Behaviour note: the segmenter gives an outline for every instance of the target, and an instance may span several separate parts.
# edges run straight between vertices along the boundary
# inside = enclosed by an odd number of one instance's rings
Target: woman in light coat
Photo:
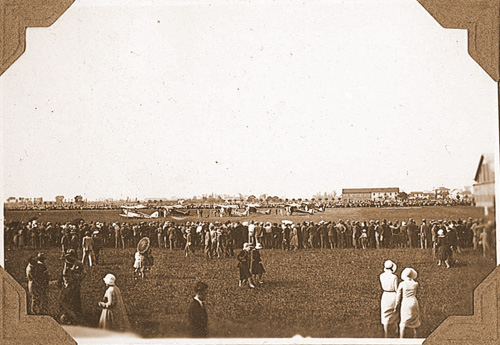
[[[401,274],[402,281],[399,285],[397,292],[395,311],[399,305],[401,305],[400,316],[400,338],[404,337],[405,328],[409,328],[413,329],[413,336],[416,337],[416,329],[421,325],[419,305],[416,295],[418,288],[418,284],[415,280],[417,277],[417,272],[411,268],[405,268]]]
[[[99,322],[99,328],[102,328],[117,331],[126,331],[130,329],[130,326],[127,314],[119,288],[115,285],[115,276],[111,274],[107,274],[103,279],[107,287],[103,300],[98,305],[103,308]]]
[[[381,298],[381,322],[384,328],[384,335],[387,339],[390,325],[395,324],[397,320],[397,312],[395,311],[396,305],[396,295],[398,280],[396,275],[394,274],[397,268],[396,264],[390,260],[387,260],[384,264],[384,272],[379,276],[381,287],[383,291]],[[397,332],[397,326],[396,328],[396,334]]]

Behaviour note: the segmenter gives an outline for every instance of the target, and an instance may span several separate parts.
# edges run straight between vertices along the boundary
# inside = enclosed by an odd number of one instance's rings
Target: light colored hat
[[[245,250],[249,248],[250,244],[248,243],[244,243],[243,246],[244,251]]]
[[[413,280],[417,278],[417,273],[414,269],[410,268],[406,268],[402,271],[401,276],[401,278],[404,280],[412,279]]]
[[[114,286],[115,284],[116,277],[112,274],[108,274],[103,278],[104,282],[108,285],[110,285]]]
[[[438,229],[437,235],[438,233],[438,237],[445,237],[444,232],[441,228],[439,231]]]
[[[261,243],[257,243],[255,247],[255,249],[259,250],[263,248]]]
[[[403,226],[407,225],[405,224],[407,223],[403,221],[401,224]]]
[[[384,269],[387,270],[391,270],[393,274],[397,269],[397,265],[393,262],[390,260],[386,260],[384,264]]]

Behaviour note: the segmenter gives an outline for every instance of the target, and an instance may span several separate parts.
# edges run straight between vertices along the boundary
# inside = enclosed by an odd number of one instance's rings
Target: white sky
[[[313,1],[142,1],[140,6],[131,1],[83,1],[78,1],[50,28],[28,28],[26,51],[0,79],[4,133],[4,195],[53,199],[57,194],[70,198],[80,194],[90,199],[109,197],[183,197],[208,193],[272,194],[287,197],[309,197],[317,192],[359,187],[399,187],[408,192],[440,186],[459,187],[471,185],[480,155],[497,147],[497,91],[495,82],[467,54],[467,31],[444,29],[414,0]]]

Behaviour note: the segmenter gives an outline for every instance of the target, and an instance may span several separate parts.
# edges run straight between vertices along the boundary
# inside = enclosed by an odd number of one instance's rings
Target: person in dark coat
[[[450,264],[449,262],[451,258],[451,249],[450,245],[449,240],[446,236],[443,229],[439,229],[437,233],[438,236],[436,246],[437,244],[437,250],[438,266],[441,266],[442,262],[444,262],[447,268],[450,268]]]
[[[188,324],[191,337],[196,338],[204,338],[208,337],[208,316],[206,308],[205,302],[207,295],[208,285],[202,282],[199,282],[195,284],[194,290],[196,294],[191,301],[188,311]]]
[[[248,281],[250,288],[255,288],[255,285],[253,283],[252,276],[250,272],[250,265],[252,261],[252,257],[251,253],[252,247],[249,243],[245,243],[240,253],[238,254],[237,259],[239,261],[238,266],[240,275],[239,280],[239,284],[240,288],[248,279]]]
[[[26,271],[28,282],[28,292],[31,298],[30,301],[30,313],[37,315],[46,315],[48,311],[49,277],[48,271],[45,265],[45,255],[42,253],[38,253],[37,257],[30,258]]]
[[[262,245],[261,243],[257,243],[255,247],[255,250],[252,251],[252,259],[251,272],[254,277],[254,281],[260,283],[258,284],[263,284],[262,276],[265,271],[262,261],[260,253],[260,250],[263,249]]]
[[[81,301],[81,284],[84,278],[84,267],[82,263],[77,259],[75,251],[70,249],[65,256],[65,262],[64,262],[61,280],[61,288],[64,289],[64,276],[69,284],[68,291],[66,291],[67,298],[71,297],[71,301],[70,305],[76,317],[75,321],[78,322],[82,312]]]

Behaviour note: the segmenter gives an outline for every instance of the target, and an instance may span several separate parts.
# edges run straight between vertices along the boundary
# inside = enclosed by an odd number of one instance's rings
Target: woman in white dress
[[[395,311],[399,305],[401,305],[400,316],[400,338],[404,337],[405,328],[409,328],[413,329],[413,336],[416,337],[416,329],[421,325],[419,306],[416,296],[418,287],[418,283],[414,280],[417,278],[417,272],[411,268],[405,268],[401,274],[402,281],[399,285],[397,292]]]
[[[395,263],[388,259],[384,264],[384,272],[379,276],[380,280],[381,287],[383,291],[381,299],[381,322],[384,328],[384,335],[387,339],[390,325],[395,324],[397,320],[396,303],[396,294],[398,279],[395,274],[397,267]],[[396,331],[397,333],[397,326]]]
[[[117,331],[126,331],[130,329],[130,325],[120,290],[115,284],[116,277],[111,274],[107,274],[103,279],[108,288],[105,293],[103,301],[99,302],[99,306],[103,308],[99,322],[99,328],[102,328]]]

